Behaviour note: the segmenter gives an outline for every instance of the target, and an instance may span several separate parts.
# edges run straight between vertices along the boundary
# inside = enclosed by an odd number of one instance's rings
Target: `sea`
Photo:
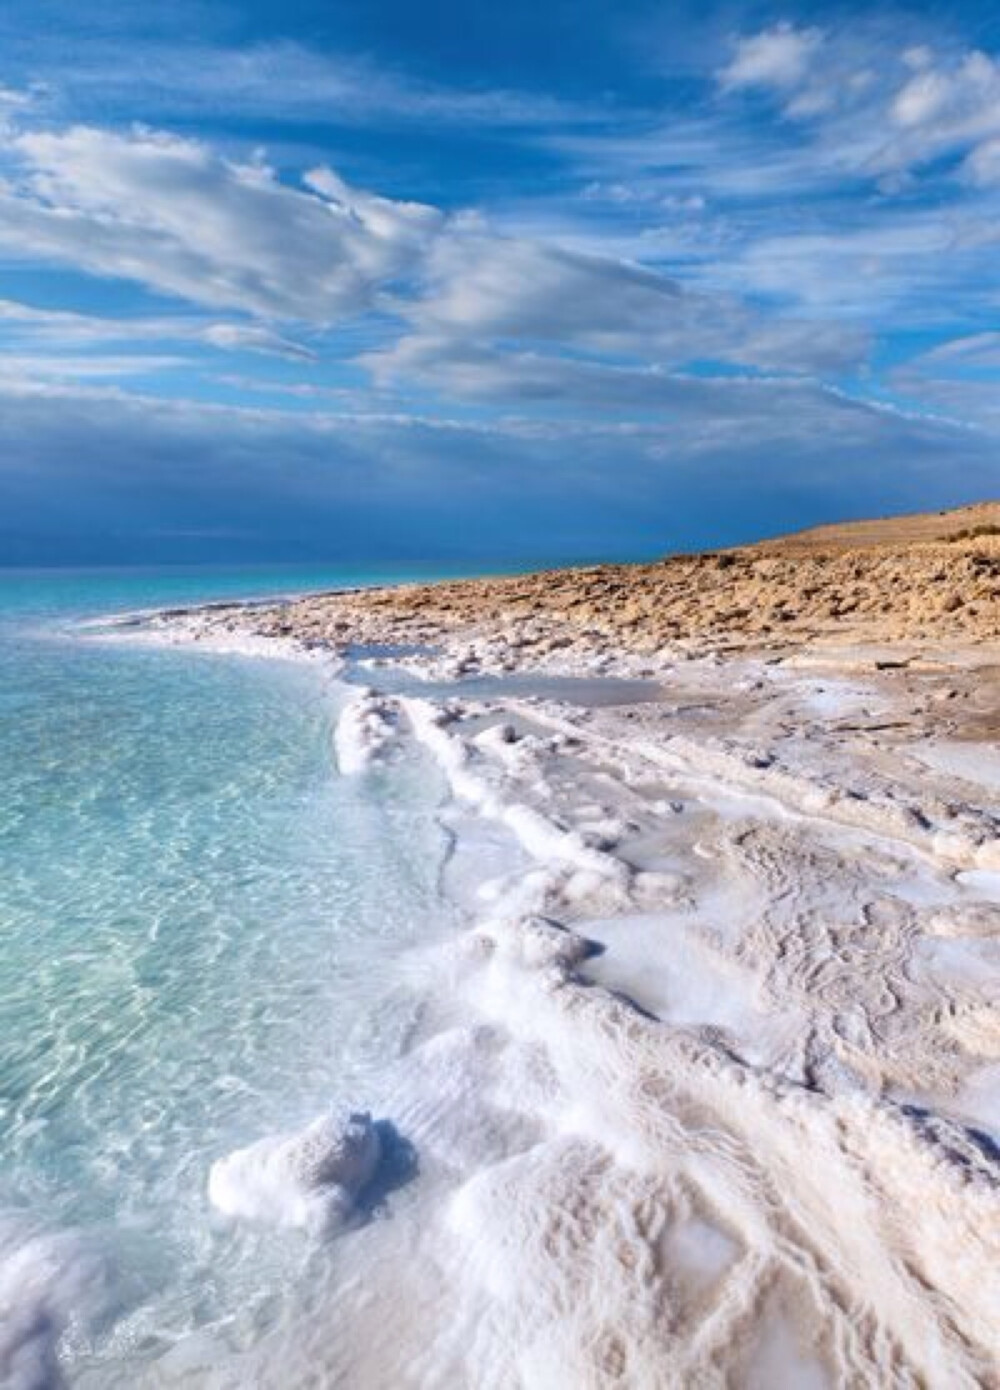
[[[194,1361],[249,1348],[327,1277],[325,1244],[225,1221],[207,1200],[211,1163],[263,1135],[295,1130],[332,1107],[362,1105],[419,1008],[398,965],[411,949],[454,927],[440,881],[451,838],[439,815],[444,791],[438,771],[415,750],[358,779],[337,776],[331,734],[348,691],[331,665],[133,642],[102,626],[108,616],[195,602],[359,586],[417,576],[353,570],[0,571],[0,1383],[27,1390],[58,1385],[135,1385],[154,1366],[173,1384]]]

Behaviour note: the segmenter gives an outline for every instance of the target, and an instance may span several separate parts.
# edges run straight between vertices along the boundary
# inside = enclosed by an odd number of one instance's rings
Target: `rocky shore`
[[[252,623],[255,632],[336,646],[348,643],[432,645],[447,637],[450,645],[468,636],[484,640],[518,660],[560,653],[567,660],[603,649],[649,657],[666,652],[764,648],[780,651],[808,645],[983,643],[1000,638],[1000,502],[938,514],[826,528],[757,545],[709,553],[670,556],[649,565],[605,565],[513,576],[410,585],[355,593],[322,595],[254,609]]]

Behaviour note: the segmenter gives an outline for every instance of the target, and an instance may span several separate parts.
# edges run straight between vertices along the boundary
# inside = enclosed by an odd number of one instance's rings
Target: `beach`
[[[634,567],[606,567],[177,611],[147,625],[154,640],[281,651],[335,664],[349,690],[333,739],[340,777],[365,780],[417,750],[447,787],[439,815],[452,840],[441,878],[463,926],[405,958],[419,1010],[377,1092],[377,1113],[272,1147],[222,1160],[213,1197],[233,1218],[282,1224],[334,1203],[340,1220],[382,1163],[372,1126],[389,1125],[416,1165],[379,1217],[338,1234],[343,1272],[309,1317],[261,1336],[228,1371],[184,1363],[191,1383],[525,1386],[979,1386],[1000,1383],[1000,759],[996,749],[1000,680],[1000,508],[989,506]],[[334,1165],[299,1163],[300,1141]]]
[[[0,28],[0,1390],[1000,1390],[1000,9],[997,4],[621,3],[193,0],[157,5],[5,0]]]

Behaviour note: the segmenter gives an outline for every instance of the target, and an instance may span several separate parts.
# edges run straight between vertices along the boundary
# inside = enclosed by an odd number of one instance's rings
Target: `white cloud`
[[[978,430],[994,435],[1000,432],[1000,332],[986,331],[951,338],[913,357],[893,371],[890,378],[893,389],[900,394]],[[1000,476],[1000,465],[994,469]]]
[[[581,401],[593,401],[583,369],[568,373],[558,360],[568,354],[627,360],[649,366],[676,367],[703,360],[795,373],[821,369],[842,369],[864,358],[868,336],[854,327],[765,316],[749,309],[733,296],[691,293],[674,280],[635,264],[527,240],[454,230],[435,244],[428,258],[422,295],[395,306],[410,328],[393,346],[368,354],[363,360],[379,382],[399,382],[412,378],[464,396],[496,397],[514,352],[531,350],[532,371],[518,371],[507,383],[512,394],[535,399],[547,393],[539,383],[553,379],[576,382]]]
[[[187,364],[187,358],[160,353],[123,355],[103,354],[82,355],[65,353],[57,354],[33,355],[6,352],[0,359],[0,380],[13,384],[99,380],[115,381],[131,377],[154,377]]]
[[[866,345],[857,330],[784,320],[749,310],[735,297],[686,292],[675,280],[640,265],[519,237],[501,237],[475,216],[446,215],[426,205],[394,200],[350,186],[329,168],[313,169],[297,188],[286,185],[264,163],[225,160],[202,143],[140,128],[126,134],[76,127],[22,133],[15,140],[20,176],[0,187],[0,242],[26,256],[59,259],[91,272],[128,278],[201,306],[239,310],[257,320],[184,326],[186,336],[224,350],[270,353],[305,361],[313,354],[272,321],[331,325],[375,309],[393,313],[407,324],[403,344],[366,360],[381,376],[419,361],[426,376],[436,350],[447,360],[457,350],[520,340],[554,353],[621,354],[675,367],[702,357],[736,364],[793,371],[844,367],[862,357]],[[114,338],[116,328],[71,316],[49,319],[36,332]],[[122,337],[176,336],[179,330],[159,322],[122,328]]]
[[[316,352],[265,324],[242,322],[214,322],[188,315],[111,318],[59,310],[41,309],[10,300],[0,300],[0,326],[8,362],[16,358],[38,364],[43,361],[42,353],[48,353],[57,373],[62,373],[67,348],[105,348],[111,345],[145,348],[149,344],[204,345],[230,353],[247,352],[302,362],[315,362]],[[92,361],[91,374],[128,375],[150,372],[153,359],[140,350],[131,359],[118,354],[75,359],[81,363]],[[171,366],[195,359],[171,357]]]
[[[1000,129],[1000,64],[982,52],[972,51],[955,58],[931,59],[898,90],[889,106],[889,114],[901,134],[888,141],[879,161],[886,167],[920,166],[942,155],[965,156],[965,170],[976,183],[992,182],[996,174],[994,148]]]
[[[983,141],[972,150],[964,162],[963,171],[970,182],[980,187],[989,187],[1000,186],[1000,136]]]
[[[1000,64],[985,52],[915,44],[901,50],[886,42],[884,35],[860,25],[832,36],[784,23],[739,40],[732,62],[717,74],[723,92],[757,89],[771,93],[784,116],[814,122],[819,132],[812,156],[832,177],[851,172],[879,180],[883,193],[897,190],[907,172],[923,169],[939,158],[965,162],[963,172],[975,183],[993,182],[996,176],[996,156],[982,143],[1000,135]]]
[[[0,244],[26,257],[59,260],[96,273],[130,279],[201,305],[242,310],[255,315],[326,323],[367,310],[376,302],[381,282],[408,272],[442,221],[440,214],[426,206],[371,197],[321,169],[314,172],[305,188],[288,188],[265,165],[224,160],[200,142],[137,128],[126,136],[84,126],[59,132],[31,131],[18,136],[13,145],[23,164],[20,181],[0,184]]]
[[[942,284],[941,277],[956,269],[946,258],[958,250],[955,229],[932,212],[919,215],[873,217],[858,227],[763,236],[751,244],[726,270],[730,281],[758,293],[784,296],[823,317],[832,312],[867,320],[924,295],[925,288],[933,291]]]
[[[995,455],[996,436],[1000,435],[1000,390],[996,381],[971,380],[948,376],[934,377],[923,371],[900,370],[892,375],[892,387],[898,394],[921,404],[925,411],[935,411],[938,417],[960,424],[972,431],[993,437],[994,455],[982,489],[982,496],[996,496],[1000,473]]]
[[[891,103],[890,110],[892,117],[900,126],[907,127],[917,126],[937,116],[948,104],[951,93],[951,83],[941,72],[926,68],[912,78],[900,89]]]
[[[11,326],[22,332],[26,330],[37,337],[52,336],[62,341],[91,341],[132,336],[136,325],[66,311],[41,309],[3,298],[0,302],[0,324]],[[152,325],[153,334],[158,336],[163,320],[153,320]],[[139,336],[148,336],[144,331]]]
[[[919,71],[931,66],[934,60],[934,51],[928,44],[917,44],[904,49],[901,56],[904,65],[911,71]]]
[[[0,82],[0,114],[8,113],[12,111],[22,110],[32,104],[34,97],[32,93],[5,85]]]
[[[683,292],[675,282],[637,265],[587,255],[523,239],[495,237],[487,231],[445,237],[432,248],[424,275],[429,291],[404,312],[426,332],[455,334],[469,332],[505,337],[526,337],[550,342],[577,343],[597,349],[620,350],[634,345],[637,333],[653,336],[668,329],[675,331],[688,312]]]
[[[461,83],[435,83],[380,64],[368,54],[326,51],[287,39],[236,46],[210,42],[207,26],[178,42],[153,36],[147,23],[140,32],[112,37],[113,29],[86,24],[71,45],[37,25],[30,46],[31,72],[44,76],[50,88],[65,95],[73,109],[104,118],[142,112],[146,119],[167,122],[201,116],[213,118],[223,109],[228,116],[264,117],[270,122],[333,121],[342,126],[404,125],[485,127],[508,132],[558,125],[590,125],[602,119],[602,106],[592,100],[575,102],[540,92]]]
[[[423,381],[453,398],[489,403],[515,402],[522,411],[548,406],[577,415],[640,413],[643,417],[660,419],[674,429],[683,421],[688,448],[693,446],[692,434],[700,435],[701,443],[740,436],[757,440],[801,435],[806,419],[816,413],[837,415],[842,431],[852,408],[813,381],[801,378],[724,375],[709,376],[671,371],[648,365],[627,366],[522,350],[503,350],[426,337],[407,338],[388,354],[370,359],[377,379]]]
[[[767,88],[786,91],[798,85],[806,75],[823,41],[823,33],[816,28],[800,29],[787,22],[782,22],[753,36],[740,38],[736,43],[734,55],[729,63],[718,75],[724,89]]]
[[[316,361],[317,354],[307,347],[262,325],[233,323],[211,324],[203,330],[200,337],[213,346],[224,350],[247,351],[303,362]]]
[[[921,355],[915,362],[922,364],[932,363],[953,365],[957,367],[976,368],[1000,368],[1000,332],[981,332],[947,341]]]

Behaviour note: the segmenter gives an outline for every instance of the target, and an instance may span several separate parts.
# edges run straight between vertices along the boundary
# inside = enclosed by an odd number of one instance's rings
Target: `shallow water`
[[[477,701],[514,700],[554,701],[584,708],[600,708],[656,702],[664,698],[663,686],[655,680],[599,676],[556,675],[531,671],[497,675],[469,675],[450,680],[424,679],[392,663],[392,653],[374,663],[364,660],[366,648],[354,648],[345,654],[355,660],[345,669],[344,678],[348,683],[371,686],[382,692],[398,696],[413,696],[436,700],[455,698]],[[395,656],[408,655],[407,649],[396,649]]]
[[[319,666],[102,642],[75,625],[93,614],[214,596],[363,580],[365,576],[249,575],[9,576],[0,580],[0,1097],[0,1297],[10,1340],[43,1321],[70,1318],[63,1349],[69,1378],[118,1376],[131,1359],[157,1356],[195,1329],[245,1341],[297,1288],[323,1254],[292,1237],[239,1232],[213,1218],[205,1193],[212,1160],[265,1133],[300,1125],[333,1104],[364,1105],[370,1079],[398,1049],[415,1005],[389,968],[409,944],[448,929],[437,878],[448,843],[437,819],[441,782],[416,753],[361,780],[336,777],[330,739],[343,689]],[[41,1346],[19,1360],[21,1385],[41,1384]]]

